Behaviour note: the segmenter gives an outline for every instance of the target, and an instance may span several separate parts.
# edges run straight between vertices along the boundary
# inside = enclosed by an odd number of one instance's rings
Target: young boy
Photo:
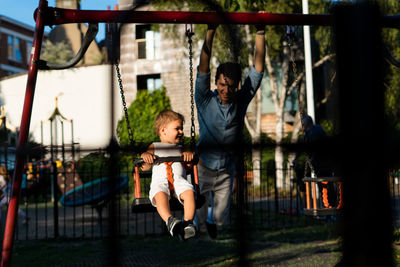
[[[141,156],[145,163],[140,168],[145,171],[148,170],[153,166],[149,197],[153,206],[157,207],[157,212],[166,223],[168,230],[172,236],[179,236],[185,240],[194,236],[196,231],[192,221],[195,214],[195,202],[193,185],[186,180],[185,167],[189,167],[193,157],[193,152],[182,152],[182,148],[180,145],[183,135],[183,126],[184,118],[182,115],[171,110],[164,110],[157,115],[154,124],[155,131],[160,138],[160,142],[152,143],[148,148]],[[183,156],[184,163],[179,162],[175,162],[171,164],[174,182],[170,192],[167,175],[168,170],[167,163],[155,165],[153,165],[154,161],[157,157],[167,157],[170,156]],[[184,208],[184,222],[178,219],[173,217],[170,210],[169,201],[171,195],[177,198]]]

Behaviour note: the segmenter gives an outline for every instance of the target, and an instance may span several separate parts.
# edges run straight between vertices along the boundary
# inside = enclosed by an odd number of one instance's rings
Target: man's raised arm
[[[209,63],[210,65],[212,47],[214,35],[215,35],[216,25],[208,25],[208,28],[205,37],[200,56],[200,61],[198,71],[201,73],[205,74],[210,72]]]
[[[256,25],[255,49],[254,60],[254,65],[255,69],[259,72],[263,72],[264,71],[265,53],[265,26],[263,25]]]

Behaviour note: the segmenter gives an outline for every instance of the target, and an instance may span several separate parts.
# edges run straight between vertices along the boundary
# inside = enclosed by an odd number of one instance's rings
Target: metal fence
[[[21,215],[18,216],[15,238],[21,240],[50,239],[58,237],[73,238],[84,238],[89,239],[107,237],[111,231],[119,236],[155,234],[161,234],[166,232],[165,224],[156,211],[144,213],[132,213],[131,208],[133,197],[133,182],[130,168],[123,168],[118,171],[118,177],[126,177],[129,181],[120,188],[106,180],[108,169],[103,167],[93,166],[86,168],[86,173],[79,172],[71,166],[65,168],[59,167],[55,162],[27,175],[27,185],[22,191],[19,206],[26,213],[28,220]],[[261,178],[259,187],[252,184],[252,171],[247,171],[243,179],[244,185],[244,209],[241,214],[247,216],[247,221],[251,227],[257,227],[265,229],[287,227],[298,225],[311,218],[302,213],[305,206],[305,198],[304,187],[296,178],[292,168],[283,170],[285,181],[283,188],[277,189],[275,181],[275,169],[264,167],[259,170]],[[392,207],[395,226],[399,226],[398,210],[399,211],[400,174],[392,174],[389,178],[392,200]],[[110,186],[117,189],[111,198],[105,193],[103,197],[81,204],[79,194],[83,192],[88,198],[92,198]],[[236,191],[232,196],[230,224],[234,225],[238,196]],[[142,175],[142,193],[146,196],[151,177],[148,175]],[[6,216],[6,209],[3,207],[1,214],[1,228],[3,232]],[[175,216],[181,216],[182,211],[175,211]],[[68,204],[65,197],[69,194],[70,203]],[[97,185],[97,189],[93,190],[92,185]]]

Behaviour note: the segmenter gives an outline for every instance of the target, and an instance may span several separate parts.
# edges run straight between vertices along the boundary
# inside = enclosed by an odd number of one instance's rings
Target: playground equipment
[[[90,205],[95,208],[98,214],[99,218],[100,225],[102,221],[102,210],[116,193],[118,192],[128,184],[128,177],[123,175],[119,175],[121,176],[103,177],[99,178],[92,181],[79,186],[69,191],[60,198],[60,203],[65,206],[72,207],[87,205]]]
[[[143,159],[137,159],[134,163],[134,199],[132,205],[132,213],[148,212],[152,212],[156,210],[152,205],[148,197],[143,198],[141,195],[141,185],[140,180],[139,169],[140,165],[144,163]],[[194,186],[196,203],[196,208],[200,208],[205,202],[205,198],[200,193],[197,171],[197,167],[198,159],[193,160],[193,166],[187,174],[190,174],[191,182]],[[180,157],[160,157],[155,160],[155,164],[166,162],[183,162],[183,159]],[[171,210],[182,210],[182,206],[175,198],[171,197],[170,204]]]
[[[306,208],[304,208],[304,214],[307,215],[317,216],[334,215],[341,213],[344,207],[343,198],[343,179],[340,177],[315,177],[316,173],[309,154],[307,152],[306,157],[303,182],[305,183],[306,191]],[[303,134],[305,134],[306,128],[306,122],[305,118],[308,117],[305,106],[305,101],[301,101],[301,93],[297,93],[299,109],[300,118]],[[288,35],[288,42],[291,56],[290,58],[294,75],[294,77],[298,77],[296,65],[294,58],[291,44],[293,40],[291,40],[294,35],[292,27],[288,27],[289,32]],[[316,192],[318,191],[316,186],[317,182],[322,190],[322,196],[321,194],[322,203],[318,201],[320,194]],[[334,203],[329,203],[329,199],[333,199],[332,196],[336,199],[337,204],[334,208],[332,205]],[[308,169],[311,170],[311,177],[306,177],[307,175]],[[334,192],[334,187],[338,187],[338,192]],[[313,205],[311,209],[311,198]],[[311,124],[310,120],[307,124]]]
[[[122,188],[127,185],[128,180],[127,176],[112,177],[114,178],[107,177],[103,177],[79,186],[63,195],[60,199],[60,204],[71,207],[83,205],[87,204],[94,205],[98,205],[98,203],[107,199],[113,194],[118,191]],[[112,187],[108,186],[111,184],[115,185]]]
[[[113,22],[128,23],[168,23],[217,24],[255,24],[278,25],[323,25],[330,26],[333,22],[333,16],[329,15],[278,14],[262,13],[185,12],[159,11],[95,11],[71,10],[48,7],[47,0],[40,0],[39,7],[35,12],[35,18],[36,22],[32,53],[30,59],[26,91],[21,123],[20,132],[18,140],[18,149],[22,150],[26,145],[28,138],[37,74],[39,69],[54,68],[67,68],[73,66],[74,62],[78,62],[81,57],[79,53],[74,57],[73,62],[59,65],[54,65],[40,60],[41,47],[43,39],[44,27],[47,25],[55,25],[65,23],[90,23],[89,28],[95,32],[97,27],[95,23],[104,22],[109,23]],[[12,196],[7,214],[7,218],[4,235],[2,251],[2,266],[10,266],[11,262],[12,247],[14,234],[19,195],[25,158],[24,160],[22,153],[17,155],[15,163],[15,169],[13,177],[13,192],[17,192]],[[385,27],[400,28],[400,16],[383,16],[380,21],[380,26]],[[81,55],[87,49],[90,38],[94,38],[95,34],[88,32],[85,37],[84,44],[81,49]]]
[[[342,214],[344,206],[343,199],[343,179],[340,177],[306,177],[302,179],[306,185],[306,207],[304,210],[304,215],[320,216],[333,215]],[[337,183],[339,191],[338,194],[338,202],[336,206],[332,206],[328,199],[328,194],[333,194],[333,192],[329,192],[325,186],[329,183]],[[322,207],[318,205],[317,183],[322,183],[322,200],[323,204]],[[310,205],[312,200],[312,206]]]
[[[149,198],[141,198],[141,187],[139,175],[139,166],[144,163],[143,159],[139,159],[134,162],[134,200],[132,204],[132,213],[149,212],[155,210],[150,201]],[[192,36],[194,35],[192,26],[189,27],[186,25],[185,33],[187,37],[189,46],[189,59],[190,81],[191,115],[191,126],[190,135],[191,139],[190,143],[191,151],[195,151],[195,129],[194,106],[194,96],[193,73],[193,65]],[[119,88],[124,111],[125,120],[127,127],[130,144],[134,148],[134,141],[133,132],[131,128],[128,113],[120,71],[118,63],[116,63],[115,66],[118,79]],[[189,171],[190,172],[191,182],[195,189],[196,207],[199,208],[205,203],[205,197],[200,194],[199,184],[198,180],[197,169],[198,158],[196,156],[192,163],[194,164]],[[156,159],[155,163],[172,162],[183,162],[182,158],[178,157],[162,157]],[[182,205],[175,198],[171,198],[170,205],[171,210],[175,210],[182,209]],[[173,188],[172,182],[171,187]]]
[[[61,161],[56,161],[57,173],[57,184],[62,195],[58,202],[66,207],[74,207],[86,205],[89,205],[95,209],[98,214],[98,219],[100,226],[102,222],[102,210],[112,198],[116,194],[128,184],[128,177],[123,175],[107,177],[102,177],[86,183],[83,183],[78,172],[75,170],[74,163],[71,163],[70,166],[64,166]]]
[[[73,119],[69,119],[64,116],[60,111],[58,105],[58,97],[55,97],[55,107],[52,113],[49,118],[44,121],[41,121],[41,143],[43,147],[44,141],[44,126],[49,123],[50,149],[50,154],[51,156],[50,161],[55,162],[61,159],[64,163],[66,160],[66,150],[70,151],[71,154],[70,157],[73,162],[75,159],[76,145],[80,145],[74,142],[74,126]],[[65,123],[68,123],[70,126],[71,144],[66,144],[65,139]],[[62,155],[59,159],[59,152]]]
[[[75,153],[76,149],[75,147],[78,143],[74,143],[74,125],[72,119],[68,119],[60,112],[58,104],[58,97],[55,97],[55,107],[51,115],[45,121],[41,121],[41,144],[44,148],[44,128],[46,124],[49,124],[50,150],[50,162],[56,162],[60,161],[62,163],[66,163],[66,151],[70,152],[70,158],[73,163],[75,160]],[[66,145],[65,138],[65,125],[67,122],[70,126],[71,143]],[[56,178],[55,176],[50,179],[51,183],[51,196],[53,201],[54,201]]]

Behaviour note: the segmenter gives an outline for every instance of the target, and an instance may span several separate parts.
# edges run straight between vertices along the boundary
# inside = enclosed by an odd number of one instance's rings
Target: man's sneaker
[[[182,221],[178,219],[171,216],[171,217],[168,218],[166,225],[168,230],[172,236],[177,236],[181,233],[182,225]]]
[[[211,224],[207,222],[204,224],[206,224],[206,228],[209,235],[211,239],[216,239],[217,235],[217,228],[216,224]]]
[[[194,237],[196,233],[196,229],[191,220],[189,221],[184,221],[183,224],[183,233],[184,231],[183,239],[185,240]]]

